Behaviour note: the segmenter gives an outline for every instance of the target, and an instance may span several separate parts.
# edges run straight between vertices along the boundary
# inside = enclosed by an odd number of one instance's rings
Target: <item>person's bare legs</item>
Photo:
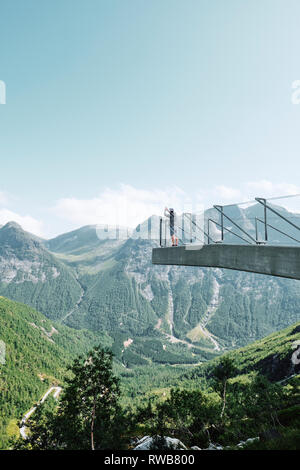
[[[178,246],[178,239],[179,238],[175,237],[175,235],[172,235],[171,240],[172,238],[172,246]]]

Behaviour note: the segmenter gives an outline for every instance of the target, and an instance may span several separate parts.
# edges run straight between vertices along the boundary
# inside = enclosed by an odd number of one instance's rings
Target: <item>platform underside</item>
[[[175,247],[154,248],[152,252],[152,263],[162,265],[174,265],[191,266],[223,268],[276,276],[294,279],[300,279],[300,247],[284,246],[248,245],[239,245],[213,244],[211,245],[191,245]]]

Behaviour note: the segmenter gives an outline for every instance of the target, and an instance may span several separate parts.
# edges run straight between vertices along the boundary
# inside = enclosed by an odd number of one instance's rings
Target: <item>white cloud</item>
[[[218,185],[211,188],[204,190],[199,191],[197,194],[197,198],[203,202],[206,208],[212,207],[213,205],[218,204],[224,205],[231,204],[235,204],[244,201],[244,196],[243,191],[239,188],[235,187],[231,187],[223,185]]]
[[[300,193],[300,187],[294,184],[286,183],[273,183],[267,180],[263,180],[259,181],[249,182],[245,184],[245,190],[252,196],[269,198],[272,197],[278,197],[287,195],[291,195]]]
[[[32,233],[38,236],[43,236],[42,222],[36,219],[29,215],[24,216],[17,213],[6,208],[12,201],[16,202],[16,198],[10,194],[4,191],[0,191],[0,206],[2,206],[0,209],[0,225],[4,225],[8,222],[13,221],[19,224],[24,230]]]
[[[239,202],[239,200],[241,196],[241,191],[238,189],[222,185],[220,186],[216,186],[215,188],[215,192],[219,199],[220,199],[226,202],[230,201],[230,202],[234,201]]]
[[[83,199],[72,197],[59,199],[53,207],[44,209],[45,220],[41,221],[29,215],[21,215],[17,212],[7,209],[7,203],[13,199],[4,192],[0,192],[0,226],[12,220],[16,221],[26,230],[39,236],[44,236],[45,231],[52,236],[86,225],[108,224],[125,226],[133,228],[152,215],[162,215],[165,206],[174,207],[176,213],[198,211],[202,203],[208,208],[215,204],[232,204],[252,200],[256,197],[274,197],[300,193],[300,186],[289,183],[272,183],[267,180],[240,183],[235,187],[223,185],[207,188],[203,183],[202,189],[195,194],[188,194],[178,187],[161,188],[155,188],[151,190],[139,189],[130,185],[121,185],[116,189],[107,188],[93,198]],[[300,213],[300,197],[296,198],[284,199],[271,201],[283,206],[290,210]]]
[[[122,184],[119,189],[113,189],[107,188],[97,197],[90,199],[64,198],[59,200],[52,210],[59,217],[78,225],[109,224],[113,225],[118,224],[122,226],[134,227],[147,218],[152,215],[162,215],[165,206],[171,206],[181,211],[183,207],[189,204],[191,200],[180,188],[176,187],[163,190],[159,189],[149,190],[138,189],[132,186]]]
[[[7,204],[8,202],[8,196],[6,192],[0,191],[0,205]]]
[[[38,236],[43,236],[42,223],[36,219],[28,215],[24,216],[18,214],[12,211],[2,208],[4,209],[0,209],[0,225],[5,225],[8,221],[13,221],[19,224],[24,230],[34,234]]]
[[[300,188],[293,184],[280,183],[274,184],[265,180],[242,183],[236,187],[219,185],[207,190],[203,189],[196,194],[190,196],[179,187],[173,187],[161,189],[146,190],[123,184],[117,189],[106,188],[97,196],[91,199],[65,198],[59,199],[51,211],[54,216],[75,227],[86,225],[106,224],[135,227],[151,215],[162,215],[165,206],[174,207],[177,213],[193,211],[197,208],[197,204],[203,203],[206,207],[210,207],[214,204],[233,204],[251,200],[257,197],[269,197],[300,193]],[[299,199],[299,210],[300,208],[300,197]]]
[[[271,203],[282,206],[291,212],[295,212],[300,213],[300,196],[295,197],[291,197],[284,198],[284,196],[290,196],[295,195],[295,196],[300,194],[300,187],[294,184],[288,183],[273,183],[267,180],[263,180],[259,181],[249,182],[245,184],[245,189],[252,199],[256,197],[262,197],[268,199],[272,199]]]
[[[242,183],[236,187],[231,187],[223,185],[216,186],[207,191],[202,191],[199,195],[205,201],[206,207],[210,207],[214,204],[236,204],[253,200],[255,203],[255,197],[262,197],[267,199],[270,198],[295,195],[300,193],[300,186],[290,183],[273,183],[267,180],[261,180],[259,181],[253,181]],[[274,200],[273,202],[276,204],[282,205],[287,208],[297,208],[300,213],[300,197],[297,198],[291,198]]]

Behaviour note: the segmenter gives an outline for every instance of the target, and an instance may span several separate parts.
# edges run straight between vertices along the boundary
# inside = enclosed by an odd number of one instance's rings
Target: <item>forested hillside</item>
[[[144,436],[154,436],[150,449],[159,450],[168,448],[165,436],[178,439],[188,448],[200,450],[205,449],[283,449],[296,450],[300,447],[299,432],[300,384],[299,379],[300,323],[267,337],[244,348],[229,353],[190,370],[178,377],[172,376],[171,370],[160,371],[152,382],[144,380],[148,370],[144,368],[142,377],[136,369],[135,374],[113,373],[111,352],[100,347],[93,348],[87,355],[73,362],[71,379],[66,384],[59,403],[53,404],[51,408],[44,404],[39,406],[29,423],[31,433],[26,440],[20,439],[12,445],[18,449],[130,449]],[[105,394],[101,387],[105,387]]]
[[[193,394],[196,390],[209,391],[213,383],[214,370],[223,359],[217,358],[198,366],[178,364],[175,368],[171,366],[167,356],[164,363],[163,354],[166,349],[160,349],[160,342],[151,340],[140,344],[149,349],[153,355],[162,356],[155,365],[154,359],[141,364],[137,359],[146,352],[141,350],[131,364],[130,354],[128,358],[128,365],[124,369],[124,361],[127,356],[120,352],[123,344],[122,339],[117,344],[116,339],[86,330],[76,330],[53,322],[28,306],[0,297],[0,339],[6,350],[1,349],[2,359],[0,366],[0,425],[1,447],[6,448],[10,438],[19,434],[18,426],[22,417],[41,397],[50,386],[60,384],[64,389],[68,366],[78,354],[84,354],[95,345],[112,347],[115,353],[114,371],[121,379],[122,405],[136,409],[146,406],[149,400],[159,409],[166,399],[177,406],[170,394],[172,388],[179,388]],[[286,404],[293,398],[295,406],[299,397],[298,382],[294,382],[293,388],[287,388],[297,377],[299,368],[300,323],[262,339],[241,349],[227,353],[226,358],[234,363],[234,372],[229,381],[229,403],[235,400],[234,390],[238,387],[241,398],[248,388],[255,387],[257,374],[263,376],[273,383],[278,382],[285,386]],[[149,432],[148,426],[156,420],[155,413],[147,425],[130,432]],[[216,402],[212,406],[216,414],[219,407],[218,399],[212,395],[208,395]],[[224,442],[234,442],[230,432],[228,436],[223,438]],[[244,436],[243,432],[239,430],[237,435]]]
[[[111,345],[109,338],[104,335],[99,335],[89,331],[77,331],[53,322],[40,313],[25,305],[0,297],[0,340],[5,346],[5,361],[0,362],[0,449],[5,446],[10,435],[18,434],[18,427],[19,421],[25,412],[38,400],[51,384],[63,383],[66,372],[66,368],[75,356],[85,352],[96,344]]]
[[[263,338],[244,347],[229,352],[224,355],[235,363],[235,377],[242,381],[247,380],[248,376],[262,375],[272,382],[280,381],[289,377],[300,375],[300,322]],[[125,397],[129,397],[137,403],[146,403],[150,396],[159,399],[168,396],[171,388],[177,387],[189,390],[202,386],[207,388],[212,378],[212,371],[219,363],[221,357],[217,357],[198,366],[182,367],[175,368],[158,366],[146,368],[138,367],[134,371],[123,370],[118,366],[117,371],[121,378],[125,393]]]

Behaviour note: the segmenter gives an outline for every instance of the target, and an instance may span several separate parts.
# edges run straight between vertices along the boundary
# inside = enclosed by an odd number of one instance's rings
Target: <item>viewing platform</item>
[[[192,266],[222,268],[250,272],[287,278],[300,280],[300,247],[296,246],[270,246],[262,244],[260,245],[234,245],[219,243],[221,244],[195,245],[193,244],[184,246],[172,247],[154,248],[152,252],[152,263],[159,265],[169,265]]]

